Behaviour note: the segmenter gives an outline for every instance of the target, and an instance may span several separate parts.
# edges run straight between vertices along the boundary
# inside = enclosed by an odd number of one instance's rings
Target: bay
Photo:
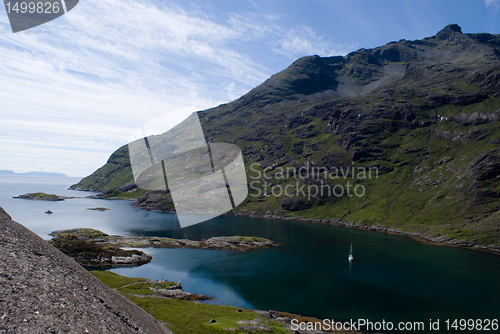
[[[153,256],[153,262],[139,267],[110,269],[121,275],[180,281],[186,291],[205,294],[217,298],[208,303],[222,304],[261,309],[271,309],[331,319],[343,320],[364,318],[373,321],[421,321],[455,319],[499,318],[500,309],[500,256],[466,249],[422,244],[410,238],[328,225],[289,221],[276,221],[226,216],[218,217],[204,223],[180,229],[175,215],[136,210],[128,201],[116,201],[79,198],[58,202],[30,201],[11,198],[24,193],[41,191],[60,195],[83,197],[90,193],[66,190],[68,186],[79,180],[68,178],[28,178],[19,177],[0,177],[0,205],[17,221],[46,239],[52,230],[79,227],[96,228],[110,234],[137,236],[160,236],[200,240],[211,236],[234,235],[253,235],[265,237],[283,243],[281,247],[251,251],[243,253],[236,252],[188,249],[143,249]],[[347,259],[352,242],[355,260],[351,264]],[[91,211],[89,207],[108,207],[109,211]],[[43,213],[48,209],[55,211],[51,216]]]

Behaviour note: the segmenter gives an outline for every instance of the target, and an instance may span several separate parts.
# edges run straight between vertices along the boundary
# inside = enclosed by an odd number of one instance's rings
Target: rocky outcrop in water
[[[50,242],[51,244],[83,266],[96,267],[109,267],[138,266],[150,262],[153,257],[139,250],[124,250],[115,245],[103,242],[96,242],[94,238],[100,238],[107,237],[107,235],[98,230],[88,229],[75,229],[71,230],[57,231],[50,234],[54,236]]]
[[[129,237],[125,236],[109,235],[97,230],[86,228],[76,228],[78,229],[60,230],[49,233],[53,236],[52,243],[69,255],[76,257],[81,256],[87,252],[87,248],[95,258],[99,251],[104,247],[107,249],[120,249],[117,247],[156,248],[189,248],[218,250],[247,251],[252,249],[265,248],[280,246],[280,244],[266,238],[250,236],[228,236],[214,237],[201,241],[160,237]],[[126,252],[136,252],[145,254],[139,251],[123,251]],[[121,254],[131,256],[129,254]]]
[[[50,201],[63,201],[68,198],[71,198],[69,197],[59,196],[54,194],[50,194],[40,192],[36,193],[29,193],[21,195],[12,198],[19,199],[35,200]]]

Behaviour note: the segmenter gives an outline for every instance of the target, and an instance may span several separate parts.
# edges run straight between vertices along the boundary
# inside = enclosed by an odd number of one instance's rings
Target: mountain
[[[68,176],[62,173],[58,173],[42,172],[30,171],[32,172],[20,173],[16,174],[19,175],[28,176],[41,177],[68,177]]]
[[[37,235],[16,222],[0,207],[0,293],[2,297],[0,331],[4,333],[115,333],[173,333],[142,309],[115,291],[108,287],[70,258],[59,251]]]
[[[372,49],[361,49],[344,57],[303,57],[235,101],[198,113],[206,139],[209,143],[226,142],[238,145],[243,153],[249,184],[249,197],[232,212],[239,215],[304,218],[415,233],[440,240],[448,240],[465,245],[500,245],[500,36],[486,33],[465,34],[457,24],[451,24],[431,37],[413,41],[402,40]],[[137,198],[137,207],[159,211],[173,211],[170,193],[162,191],[147,192],[134,186],[127,145],[114,152],[105,165],[75,185],[73,189],[101,191],[104,196]],[[325,193],[311,194],[323,188]]]
[[[44,177],[68,177],[67,175],[60,173],[39,172],[33,171],[28,172],[24,173],[17,173],[10,170],[0,170],[0,176],[23,176]]]

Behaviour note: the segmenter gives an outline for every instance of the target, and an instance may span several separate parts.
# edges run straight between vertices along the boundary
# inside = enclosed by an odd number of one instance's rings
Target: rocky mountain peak
[[[448,25],[436,34],[436,38],[439,40],[454,40],[453,36],[454,37],[457,34],[462,34],[462,31],[460,26],[456,24],[451,24],[449,25]]]

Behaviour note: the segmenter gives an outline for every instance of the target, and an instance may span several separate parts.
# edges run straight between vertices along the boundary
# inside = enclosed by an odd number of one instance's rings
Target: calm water
[[[409,238],[324,225],[230,217],[219,217],[210,221],[179,230],[175,215],[155,213],[136,210],[126,201],[107,201],[80,198],[58,202],[16,200],[10,197],[28,192],[42,191],[67,196],[85,196],[89,194],[65,189],[77,179],[39,179],[20,177],[12,178],[0,177],[0,205],[16,220],[46,239],[52,230],[79,227],[90,227],[114,234],[141,236],[152,235],[196,239],[222,235],[258,235],[283,243],[283,247],[241,253],[235,252],[186,249],[148,249],[144,251],[154,256],[151,263],[135,268],[119,268],[111,270],[122,275],[181,281],[186,290],[215,297],[214,303],[262,309],[273,309],[332,319],[351,319],[366,318],[372,321],[425,321],[432,319],[463,318],[500,318],[500,257],[481,252],[449,247],[422,245]],[[351,241],[354,248],[355,262],[350,264],[347,259]],[[104,212],[86,210],[100,205],[112,210]],[[48,209],[54,211],[53,215],[43,214]]]

